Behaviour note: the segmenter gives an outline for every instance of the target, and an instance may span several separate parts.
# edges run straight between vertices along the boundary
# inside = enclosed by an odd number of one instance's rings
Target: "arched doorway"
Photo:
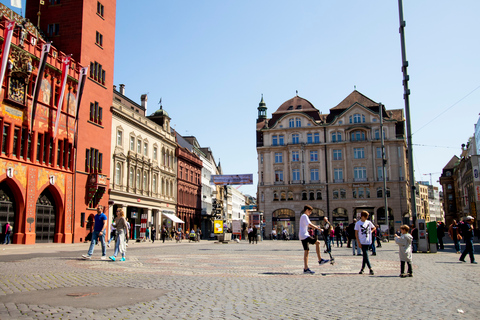
[[[16,220],[15,213],[15,199],[13,194],[5,181],[0,184],[0,219],[1,231],[2,235],[1,240],[3,244],[3,238],[5,226],[7,222],[13,227],[13,231],[10,239],[14,239],[12,235],[16,232],[15,224]]]
[[[36,243],[53,242],[56,228],[56,210],[54,198],[48,188],[42,192],[37,201],[36,208]]]
[[[285,209],[278,209],[273,212],[272,217],[273,229],[276,229],[279,239],[283,239],[284,231],[285,229],[291,240],[293,236],[294,237],[296,229],[295,228],[295,213],[293,210],[284,208]]]
[[[378,224],[381,228],[382,232],[387,232],[387,225],[385,212],[384,207],[381,207],[377,209],[377,215],[376,224]],[[395,231],[394,228],[394,218],[391,207],[390,209],[389,207],[388,210],[389,216],[388,214],[389,234],[393,235]]]
[[[338,224],[343,228],[343,227],[348,225],[348,214],[346,209],[340,207],[335,209],[334,208],[332,215],[332,222],[335,227],[337,223]]]
[[[322,210],[318,208],[313,208],[312,212],[309,217],[310,220],[312,224],[319,226],[321,226],[322,223],[325,216],[325,212]]]

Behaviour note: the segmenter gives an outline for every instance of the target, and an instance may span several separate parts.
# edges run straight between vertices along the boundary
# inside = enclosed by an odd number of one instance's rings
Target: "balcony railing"
[[[354,182],[364,182],[368,181],[368,178],[364,177],[366,178],[354,178]]]

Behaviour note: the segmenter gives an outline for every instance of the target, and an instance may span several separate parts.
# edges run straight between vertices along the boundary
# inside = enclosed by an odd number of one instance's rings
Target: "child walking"
[[[409,277],[413,277],[412,270],[412,245],[413,237],[408,233],[410,228],[406,225],[402,225],[400,228],[401,236],[395,235],[395,241],[399,246],[399,254],[401,265],[401,272],[400,277],[404,278],[408,276]],[[408,269],[407,274],[405,274],[405,263],[407,263]]]

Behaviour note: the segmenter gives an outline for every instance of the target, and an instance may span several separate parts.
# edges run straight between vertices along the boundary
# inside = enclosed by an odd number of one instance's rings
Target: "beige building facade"
[[[110,192],[110,200],[114,202],[113,209],[122,208],[131,224],[131,235],[132,239],[145,237],[145,227],[155,227],[159,239],[161,226],[165,225],[170,228],[175,228],[177,193],[177,163],[175,155],[176,144],[174,135],[171,131],[169,125],[170,119],[165,111],[161,108],[149,117],[145,117],[147,97],[142,95],[142,104],[138,105],[124,95],[124,87],[121,86],[121,91],[114,90],[114,97],[111,109],[112,115],[112,156]]]
[[[257,121],[258,187],[258,210],[264,213],[266,233],[270,233],[273,227],[280,233],[285,229],[296,238],[298,234],[298,224],[304,205],[311,205],[315,209],[309,219],[318,225],[326,215],[334,223],[344,226],[351,222],[364,210],[369,211],[375,223],[386,226],[383,192],[382,148],[380,132],[380,111],[383,112],[383,128],[385,140],[387,194],[387,203],[389,210],[389,224],[391,230],[410,221],[409,199],[407,197],[407,170],[406,145],[404,125],[405,121],[402,110],[388,110],[357,91],[354,91],[338,105],[330,109],[330,114],[322,114],[306,99],[296,96],[282,104],[268,120],[266,116],[266,105],[263,98],[258,107],[259,115]]]

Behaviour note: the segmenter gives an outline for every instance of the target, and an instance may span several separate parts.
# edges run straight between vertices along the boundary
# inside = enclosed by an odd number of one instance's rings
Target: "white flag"
[[[11,6],[14,7],[19,8],[21,9],[22,7],[21,0],[11,0]]]

